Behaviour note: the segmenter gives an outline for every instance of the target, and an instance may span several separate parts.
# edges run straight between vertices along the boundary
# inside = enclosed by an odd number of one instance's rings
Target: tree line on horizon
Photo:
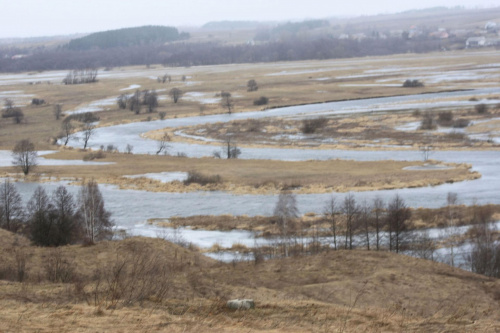
[[[311,60],[319,60],[369,56],[378,56],[410,52],[421,53],[441,50],[445,45],[442,43],[452,43],[433,39],[407,40],[397,37],[391,37],[384,39],[368,39],[358,40],[323,37],[312,40],[297,38],[253,44],[226,44],[218,42],[210,42],[196,43],[179,41],[175,43],[160,44],[156,43],[141,45],[123,45],[110,48],[93,48],[85,50],[74,50],[66,48],[52,49],[42,48],[30,55],[15,59],[4,56],[8,54],[26,53],[26,50],[11,48],[0,49],[0,72],[12,72],[94,68],[104,67],[109,68],[125,66],[158,64],[171,67],[226,64],[233,63],[248,63]]]

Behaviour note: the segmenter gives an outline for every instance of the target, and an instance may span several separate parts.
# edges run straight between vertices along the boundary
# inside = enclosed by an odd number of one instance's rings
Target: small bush
[[[479,104],[475,106],[475,111],[479,114],[483,114],[487,113],[488,110],[488,106],[485,104]]]
[[[189,171],[187,179],[183,182],[185,186],[186,185],[189,185],[194,183],[202,185],[214,184],[218,184],[222,183],[222,179],[220,175],[214,175],[210,176],[208,175],[204,175],[196,171]]]
[[[45,262],[45,269],[47,280],[56,283],[60,282],[65,283],[73,281],[75,274],[75,265],[66,258],[63,258],[62,254],[60,250],[52,250],[49,255]]]
[[[421,122],[420,129],[423,130],[433,130],[437,128],[436,122],[435,121],[431,113],[426,113],[423,118]]]
[[[118,148],[112,144],[108,144],[106,148],[106,150],[108,153],[112,153],[113,152],[118,151]]]
[[[460,118],[455,121],[453,125],[454,128],[464,128],[469,126],[470,122],[469,120],[462,118]]]
[[[83,161],[91,161],[97,159],[101,159],[106,157],[106,154],[102,151],[99,151],[95,152],[91,152],[85,155],[84,154]]]
[[[443,111],[445,112],[441,112],[438,114],[438,118],[440,122],[449,122],[453,120],[453,113],[450,111]]]
[[[32,105],[41,105],[45,104],[45,100],[43,99],[34,98],[33,100],[32,98]]]
[[[261,121],[257,119],[249,119],[247,123],[248,125],[247,131],[250,132],[260,132],[261,129],[263,125]]]
[[[258,90],[258,86],[256,81],[253,79],[252,79],[247,82],[247,91],[252,92],[252,91],[256,91]]]
[[[267,97],[263,96],[262,96],[259,98],[254,100],[253,103],[255,106],[266,105],[268,104],[269,100]]]
[[[318,130],[326,126],[328,122],[328,119],[324,117],[319,117],[321,118],[309,119],[304,119],[302,122],[302,127],[301,129],[302,133],[306,134],[310,134],[314,133]]]
[[[162,121],[165,117],[166,115],[166,112],[165,111],[161,111],[160,113],[159,111],[159,116]]]
[[[424,85],[423,83],[418,80],[411,80],[407,79],[403,84],[403,87],[423,87]]]
[[[463,140],[467,138],[466,134],[459,132],[451,132],[447,134],[446,133],[446,138],[450,139],[451,140]]]

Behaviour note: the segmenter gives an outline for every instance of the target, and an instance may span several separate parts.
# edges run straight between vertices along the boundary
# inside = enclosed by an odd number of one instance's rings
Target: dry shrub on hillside
[[[189,171],[187,179],[184,181],[184,185],[189,185],[194,183],[202,185],[214,184],[218,184],[222,183],[222,179],[220,175],[213,175],[211,176],[202,174],[196,171]]]
[[[91,152],[85,155],[84,154],[83,161],[91,161],[97,159],[102,159],[106,157],[106,154],[102,151],[99,151],[95,152]]]
[[[160,302],[165,299],[170,288],[171,280],[171,272],[176,269],[160,254],[145,246],[140,246],[140,244],[131,243],[117,257],[113,264],[101,267],[94,272],[92,289],[87,295],[87,303],[100,307],[110,308],[119,305],[131,305],[137,303],[141,303],[147,300],[156,302]]]
[[[65,283],[71,282],[75,280],[75,270],[76,266],[73,261],[63,255],[62,251],[59,249],[55,249],[50,251],[48,257],[46,260],[44,268],[45,270],[47,280],[51,282],[58,283],[58,282]]]

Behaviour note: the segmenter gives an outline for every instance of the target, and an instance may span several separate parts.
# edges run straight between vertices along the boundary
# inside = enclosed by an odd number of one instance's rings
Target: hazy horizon
[[[417,3],[396,3],[392,0],[352,0],[347,3],[334,1],[318,0],[256,0],[245,2],[230,0],[185,0],[181,2],[171,2],[152,0],[144,0],[139,3],[126,0],[107,0],[103,1],[93,0],[48,0],[44,1],[32,0],[19,0],[13,1],[2,0],[2,20],[0,20],[0,38],[20,38],[54,36],[93,32],[146,25],[160,25],[182,27],[199,26],[212,21],[278,21],[316,19],[335,17],[348,17],[395,13],[415,9],[422,9],[441,6],[448,7],[463,6],[467,8],[484,8],[500,6],[492,0],[421,0]]]

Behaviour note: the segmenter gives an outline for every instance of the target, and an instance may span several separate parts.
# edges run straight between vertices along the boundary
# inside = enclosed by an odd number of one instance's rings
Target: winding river
[[[350,113],[421,109],[438,106],[474,105],[475,102],[463,101],[458,103],[455,99],[466,99],[491,94],[500,94],[500,88],[406,96],[377,98],[288,107],[263,111],[248,112],[229,115],[220,115],[161,120],[98,128],[91,140],[91,147],[113,144],[122,151],[127,144],[132,144],[134,153],[153,153],[156,148],[156,141],[141,138],[142,133],[157,129],[253,118],[288,116],[314,116],[320,114],[346,114]],[[276,195],[237,195],[221,192],[164,193],[131,190],[120,190],[116,186],[102,185],[101,190],[105,199],[107,209],[111,211],[115,222],[119,227],[127,229],[132,233],[153,236],[157,229],[143,225],[149,218],[167,218],[173,216],[211,215],[227,214],[240,215],[271,215],[276,201]],[[500,204],[500,151],[434,151],[431,158],[447,162],[468,163],[473,164],[473,170],[482,173],[481,179],[431,187],[362,192],[354,194],[357,200],[371,200],[378,196],[387,201],[397,193],[403,197],[409,206],[434,208],[445,205],[447,192],[457,192],[461,203],[468,204],[475,202],[483,204],[488,203]],[[379,160],[402,160],[415,161],[423,159],[420,152],[411,150],[394,151],[319,150],[262,148],[244,148],[240,158],[255,159],[308,160],[346,159],[362,161]],[[309,212],[322,213],[325,204],[332,195],[341,201],[346,194],[340,193],[331,194],[305,194],[297,195],[298,208],[302,214]],[[171,143],[173,151],[183,152],[192,157],[211,156],[214,150],[220,149],[219,145],[202,145],[183,143]],[[242,232],[213,234],[207,232],[200,236],[187,236],[192,241],[191,237],[201,237],[199,243],[208,244],[225,239],[233,239],[250,238],[249,233]],[[25,202],[30,198],[36,186],[42,185],[50,192],[63,183],[18,183],[17,187]],[[79,191],[77,186],[68,186],[69,190],[75,194]],[[76,148],[80,143],[72,142]]]

